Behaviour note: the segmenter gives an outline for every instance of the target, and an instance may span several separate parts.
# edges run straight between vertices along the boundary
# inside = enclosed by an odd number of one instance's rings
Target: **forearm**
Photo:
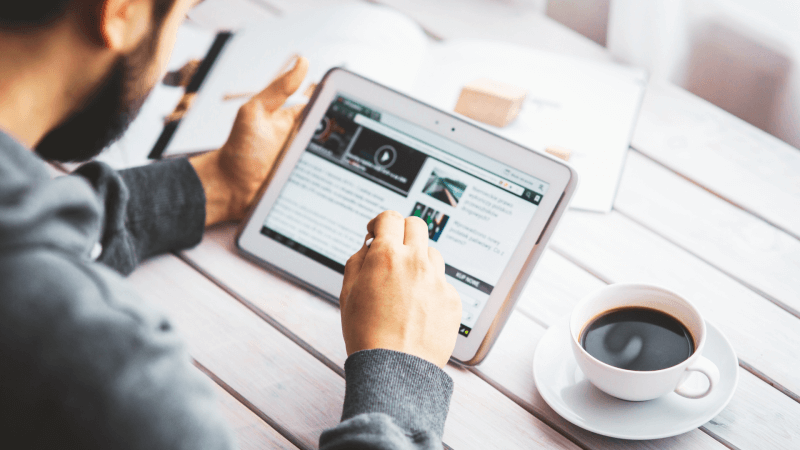
[[[202,237],[205,217],[205,194],[200,181],[192,166],[183,159],[155,162],[149,165],[116,172],[103,163],[88,163],[75,172],[88,180],[95,190],[99,201],[103,204],[102,234],[100,238],[102,252],[98,260],[121,273],[128,274],[144,259],[163,252],[182,249],[196,245]]]
[[[206,206],[205,225],[208,226],[225,221],[239,219],[248,204],[248,200],[245,195],[238,195],[231,185],[219,161],[220,154],[217,150],[190,158],[189,160],[202,184],[206,200]]]
[[[442,448],[441,438],[453,388],[452,379],[436,366],[415,356],[383,349],[378,349],[353,353],[345,363],[346,389],[342,420],[339,425],[324,432],[320,440],[320,450],[358,448],[426,450]]]

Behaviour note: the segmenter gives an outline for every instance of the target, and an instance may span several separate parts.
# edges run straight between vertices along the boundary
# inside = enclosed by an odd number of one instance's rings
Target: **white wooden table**
[[[669,85],[653,85],[648,88],[614,208],[609,214],[568,211],[518,307],[486,361],[474,369],[446,367],[456,386],[443,440],[454,449],[525,448],[745,448],[756,449],[800,449],[800,152],[692,95]],[[242,448],[315,448],[322,430],[339,422],[344,391],[343,364],[346,357],[337,307],[240,258],[233,249],[234,224],[209,229],[201,245],[189,251],[159,257],[144,264],[130,278],[143,295],[170,311],[187,341],[197,366],[219,386],[221,405],[238,433]],[[703,427],[679,436],[653,441],[623,441],[589,433],[560,418],[540,397],[530,372],[535,346],[549,325],[565,314],[583,296],[608,283],[633,281],[659,284],[685,294],[728,336],[740,359],[738,390],[728,407]],[[525,8],[525,2],[492,0],[382,0],[414,18],[435,38],[472,37],[492,38],[597,59],[611,59],[602,47]],[[228,0],[225,7],[267,16],[319,6],[323,0]]]

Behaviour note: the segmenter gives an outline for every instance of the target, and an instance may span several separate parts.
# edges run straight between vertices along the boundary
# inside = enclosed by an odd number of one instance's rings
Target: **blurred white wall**
[[[681,86],[796,147],[800,147],[800,0],[515,0],[535,2],[549,16],[603,45],[620,61],[647,68],[654,79],[664,79]]]

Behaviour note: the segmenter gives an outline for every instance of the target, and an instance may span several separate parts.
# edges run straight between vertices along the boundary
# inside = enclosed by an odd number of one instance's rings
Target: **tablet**
[[[237,246],[245,255],[337,303],[347,259],[363,245],[368,221],[384,210],[395,210],[406,216],[420,216],[428,225],[430,246],[437,248],[444,257],[446,278],[461,295],[463,313],[453,359],[470,366],[484,359],[510,314],[548,240],[576,188],[577,176],[572,168],[558,159],[527,149],[458,118],[342,69],[331,69],[322,80],[267,181],[262,194],[237,237]]]

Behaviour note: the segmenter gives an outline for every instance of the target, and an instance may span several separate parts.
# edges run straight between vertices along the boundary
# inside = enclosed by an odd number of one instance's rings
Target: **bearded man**
[[[0,3],[0,435],[12,448],[61,449],[221,449],[234,447],[234,439],[217,410],[209,380],[194,368],[169,319],[132,290],[123,279],[147,256],[197,245],[206,225],[243,218],[302,109],[281,107],[302,81],[309,65],[303,58],[241,108],[227,143],[220,149],[189,159],[176,159],[118,172],[99,162],[88,162],[70,176],[51,178],[45,161],[88,161],[122,133],[163,73],[181,21],[198,0],[5,0]],[[375,238],[348,261],[341,300],[344,338],[349,356],[345,364],[346,384],[342,423],[322,433],[320,448],[439,449],[453,382],[442,370],[455,345],[461,305],[455,290],[445,282],[441,255],[427,247],[427,229],[421,220],[386,211],[369,223],[367,236]]]

